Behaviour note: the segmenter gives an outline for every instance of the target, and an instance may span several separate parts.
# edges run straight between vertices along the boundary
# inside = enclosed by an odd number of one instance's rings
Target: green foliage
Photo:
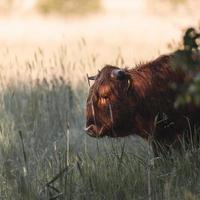
[[[97,11],[100,9],[101,5],[101,0],[39,0],[37,4],[38,9],[43,13],[47,14],[52,13],[60,14],[65,15],[84,14],[88,14],[86,13]]]
[[[175,68],[179,68],[184,71],[185,74],[187,74],[187,78],[182,86],[178,88],[175,85],[175,89],[179,89],[179,94],[177,97],[175,104],[176,107],[181,106],[183,106],[189,103],[192,103],[196,105],[200,105],[200,31],[193,28],[188,28],[185,33],[183,37],[183,48],[178,50],[174,53],[175,57],[171,60],[172,64]]]

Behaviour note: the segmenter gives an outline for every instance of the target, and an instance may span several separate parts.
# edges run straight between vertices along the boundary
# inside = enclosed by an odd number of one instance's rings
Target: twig
[[[25,164],[26,171],[28,172],[28,167],[27,158],[25,150],[24,141],[23,140],[22,131],[19,131],[19,134],[22,146],[22,150]]]
[[[64,195],[62,194],[64,193],[60,193],[56,195],[55,196],[50,198],[49,200],[54,200]]]
[[[88,74],[86,74],[88,85],[90,88],[90,82]]]
[[[62,175],[67,171],[68,171],[68,166],[67,166],[56,175],[47,183],[46,182],[45,186],[48,186],[54,182]]]

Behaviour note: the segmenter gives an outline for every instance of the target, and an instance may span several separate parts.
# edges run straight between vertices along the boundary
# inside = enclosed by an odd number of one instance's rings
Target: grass
[[[136,137],[121,139],[110,139],[106,138],[99,140],[91,138],[84,133],[84,109],[88,88],[85,78],[86,72],[94,71],[94,57],[89,55],[86,62],[81,61],[74,64],[63,46],[53,55],[51,60],[45,58],[45,53],[40,48],[29,60],[21,61],[7,53],[7,61],[2,59],[0,85],[0,158],[1,162],[0,171],[0,199],[25,199],[92,199],[114,199],[118,200],[125,199],[175,199],[195,200],[200,198],[199,188],[200,184],[200,149],[186,150],[183,156],[173,153],[170,158],[153,158],[151,150],[147,143]],[[116,63],[122,62],[122,58],[116,57]]]

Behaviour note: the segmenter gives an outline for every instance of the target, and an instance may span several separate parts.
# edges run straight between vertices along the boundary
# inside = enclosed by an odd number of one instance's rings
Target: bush
[[[182,48],[180,48],[176,51],[174,53],[175,56],[172,60],[172,64],[175,68],[179,67],[182,70],[188,75],[187,78],[186,82],[180,87],[182,88],[178,88],[180,91],[179,95],[178,95],[175,103],[175,107],[182,106],[191,103],[195,105],[200,105],[200,30],[191,27],[187,29],[183,37],[182,46]],[[175,89],[177,89],[176,86]]]
[[[39,2],[38,0],[37,6],[40,12],[44,13],[45,14],[53,13],[60,14],[68,15],[69,14],[87,14],[87,13],[96,11],[100,9],[101,5],[100,6],[101,0],[40,0]]]

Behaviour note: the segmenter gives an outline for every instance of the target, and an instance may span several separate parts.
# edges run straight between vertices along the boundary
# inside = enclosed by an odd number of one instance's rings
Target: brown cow
[[[177,93],[171,86],[174,82],[178,87],[185,81],[186,76],[182,71],[171,67],[171,62],[172,55],[165,55],[167,56],[162,56],[151,62],[137,66],[136,68],[130,69],[123,69],[113,66],[107,65],[99,72],[97,76],[89,78],[96,80],[90,89],[87,101],[86,118],[86,130],[89,135],[95,137],[101,137],[105,136],[116,137],[122,137],[135,134],[140,136],[145,139],[153,139],[153,149],[156,156],[164,149],[180,144],[180,139],[183,135],[189,124],[194,124],[198,125],[200,120],[200,107],[195,107],[191,105],[187,106],[187,108],[177,109],[174,108],[174,103]]]

